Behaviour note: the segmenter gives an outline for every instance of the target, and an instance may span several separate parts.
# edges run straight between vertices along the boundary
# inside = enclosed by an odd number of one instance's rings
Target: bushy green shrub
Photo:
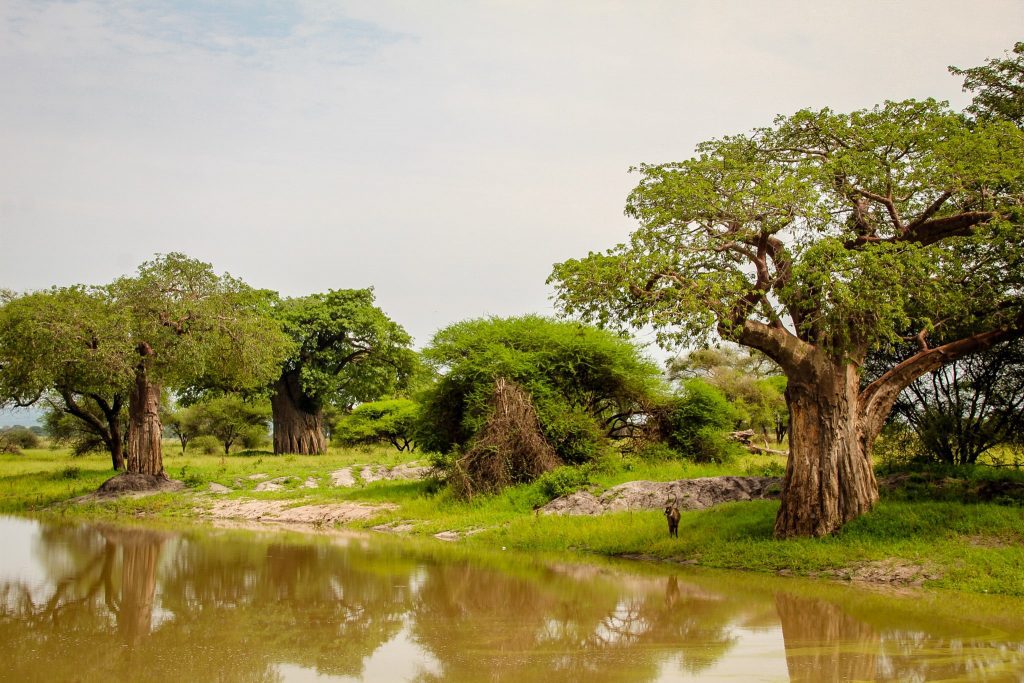
[[[333,429],[332,440],[341,445],[348,446],[377,443],[387,441],[400,451],[415,450],[415,423],[419,413],[419,407],[416,402],[408,399],[401,398],[364,403],[358,406],[349,414],[341,417],[337,420]]]
[[[669,403],[663,414],[663,429],[667,444],[684,456],[699,462],[724,462],[739,454],[743,448],[727,437],[726,432],[735,427],[736,417],[735,409],[722,392],[702,379],[692,379],[684,382],[682,395]]]
[[[40,437],[27,427],[19,426],[14,426],[0,429],[0,452],[20,452],[21,449],[32,449],[39,448],[41,443]]]
[[[640,461],[649,462],[658,462],[676,460],[680,458],[681,454],[663,442],[647,443],[635,453],[635,458]]]
[[[461,322],[438,332],[422,356],[440,375],[438,381],[420,396],[422,408],[417,428],[417,441],[424,450],[443,453],[468,445],[488,420],[496,380],[501,377],[523,388],[534,405],[544,435],[560,459],[568,463],[583,463],[599,457],[609,434],[622,417],[644,412],[649,405],[661,399],[664,390],[658,367],[642,356],[635,344],[610,332],[572,322],[561,322],[534,315],[511,318],[490,318]]]
[[[564,466],[546,473],[537,478],[536,483],[539,491],[545,496],[548,501],[574,492],[589,484],[589,468],[573,466]]]
[[[189,444],[192,448],[201,453],[209,455],[223,453],[223,447],[219,440],[215,436],[209,435],[203,435],[192,439]]]
[[[254,425],[244,429],[241,433],[240,438],[241,444],[244,450],[258,450],[271,445],[271,440],[270,435],[265,425]]]

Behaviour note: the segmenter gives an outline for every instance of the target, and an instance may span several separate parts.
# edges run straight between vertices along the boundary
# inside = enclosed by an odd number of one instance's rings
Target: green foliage
[[[261,430],[265,437],[270,416],[270,408],[267,400],[246,400],[236,395],[230,394],[197,403],[190,407],[191,418],[195,421],[198,433],[215,437],[223,447],[223,451],[226,455],[237,441],[241,441],[246,433],[254,429]]]
[[[76,286],[41,291],[8,298],[0,310],[0,405],[27,405],[35,402],[49,392],[61,389],[68,391],[108,396],[127,392],[137,359],[130,331],[130,319],[127,311],[113,303],[102,288]]]
[[[82,475],[82,471],[79,467],[73,466],[68,466],[60,471],[60,475],[62,479],[73,480],[79,479]]]
[[[555,265],[552,278],[562,310],[597,322],[655,327],[664,343],[684,342],[699,345],[713,341],[716,334],[780,354],[780,349],[764,343],[763,327],[787,318],[800,339],[841,356],[860,357],[870,348],[891,345],[908,329],[930,329],[938,319],[955,328],[994,329],[1015,323],[1017,307],[1010,305],[1021,288],[1023,229],[1017,216],[1024,175],[1024,133],[1005,121],[971,122],[939,102],[907,100],[849,113],[805,110],[777,120],[772,127],[700,144],[697,156],[683,162],[640,166],[641,181],[629,198],[626,212],[640,223],[628,242],[603,253]]]
[[[339,445],[355,445],[387,441],[400,451],[415,450],[414,431],[419,412],[419,404],[409,399],[391,399],[360,404],[349,414],[342,417],[337,421],[333,431],[333,438]]]
[[[181,452],[184,454],[190,441],[201,434],[203,427],[198,412],[190,406],[179,406],[173,409],[166,410],[161,416],[162,424],[165,430],[178,440],[181,445]]]
[[[445,453],[469,443],[486,422],[496,379],[501,377],[516,383],[528,393],[538,414],[545,436],[564,461],[577,464],[597,457],[608,433],[655,401],[664,392],[657,367],[643,357],[633,343],[611,333],[575,323],[556,321],[537,316],[479,319],[458,323],[438,332],[422,357],[441,374],[438,381],[421,396],[422,410],[417,442],[426,450]]]
[[[974,464],[985,453],[999,446],[1024,443],[1024,339],[1016,339],[950,363],[920,378],[908,386],[898,398],[894,407],[893,418],[909,426],[914,433],[923,455],[950,465]]]
[[[249,426],[242,430],[239,439],[243,448],[247,451],[254,451],[265,448],[271,445],[271,441],[270,434],[265,423]]]
[[[415,353],[410,349],[411,338],[403,328],[389,318],[375,303],[372,289],[338,290],[280,301],[274,313],[295,345],[284,365],[284,373],[297,372],[307,405],[313,411],[329,401],[345,407],[395,393],[405,386],[416,365]]]
[[[199,387],[229,390],[257,389],[267,385],[278,375],[281,363],[292,348],[280,325],[271,315],[272,298],[267,292],[255,290],[228,274],[217,275],[210,265],[172,252],[142,264],[136,276],[119,278],[106,289],[111,303],[124,315],[134,357],[129,365],[132,375],[142,355],[152,382],[171,388]]]
[[[761,353],[743,351],[727,346],[716,348],[699,349],[670,361],[668,365],[669,378],[677,380],[699,377],[721,391],[732,405],[736,414],[736,427],[743,429],[752,429],[764,435],[774,433],[778,442],[782,440],[788,426],[788,410],[784,394],[787,380],[777,365]]]
[[[192,439],[190,443],[193,449],[201,453],[208,455],[212,455],[223,452],[223,447],[220,441],[217,437],[210,435],[202,435]]]
[[[635,456],[638,460],[651,463],[656,463],[670,461],[679,459],[684,456],[679,452],[663,442],[653,442],[645,444],[636,452]]]
[[[734,428],[737,415],[736,410],[723,393],[703,379],[695,378],[684,382],[682,395],[670,403],[664,419],[666,442],[673,449],[698,462],[725,462],[739,453],[739,447],[723,433]]]
[[[952,74],[964,77],[963,90],[974,93],[974,100],[966,110],[981,119],[1000,119],[1009,120],[1019,126],[1024,126],[1024,42],[1018,42],[1013,46],[1012,54],[1000,59],[990,59],[982,66],[964,69],[950,66],[949,70]]]
[[[41,440],[37,434],[27,427],[19,426],[0,428],[0,443],[11,444],[15,445],[21,448],[39,448],[41,444]]]
[[[276,377],[290,343],[270,314],[270,297],[227,275],[217,276],[209,265],[178,254],[167,254],[143,264],[135,276],[121,278],[107,287],[77,286],[4,297],[0,317],[0,405],[27,405],[46,397],[56,412],[47,421],[61,442],[71,443],[79,454],[102,447],[114,439],[112,426],[120,424],[128,393],[139,368],[144,366],[151,382],[179,390],[199,388],[250,389],[263,387]],[[71,415],[81,423],[76,426],[64,415]]]
[[[21,426],[14,426],[0,429],[0,453],[20,453],[22,449],[29,448],[38,448],[40,445],[40,440],[38,436],[28,428]]]
[[[548,501],[574,492],[589,484],[589,469],[585,466],[564,466],[543,474],[535,480],[535,485]]]

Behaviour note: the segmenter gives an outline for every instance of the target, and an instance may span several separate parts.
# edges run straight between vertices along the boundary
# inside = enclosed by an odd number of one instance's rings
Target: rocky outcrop
[[[772,477],[754,477],[722,476],[680,480],[667,482],[631,481],[610,488],[599,495],[586,491],[579,491],[553,500],[538,510],[543,514],[580,515],[595,515],[619,511],[661,509],[669,502],[676,502],[681,510],[703,509],[720,503],[771,498],[778,498],[781,488],[781,479]]]
[[[184,486],[182,482],[170,479],[164,475],[123,472],[104,482],[97,490],[95,495],[100,498],[111,498],[126,495],[150,494],[183,490]]]
[[[364,483],[371,483],[376,481],[407,480],[417,480],[426,478],[431,472],[430,466],[420,466],[413,463],[407,463],[390,467],[379,465],[357,465],[340,469],[331,473],[331,485],[335,487],[353,487],[360,481]],[[355,475],[358,474],[358,481]]]

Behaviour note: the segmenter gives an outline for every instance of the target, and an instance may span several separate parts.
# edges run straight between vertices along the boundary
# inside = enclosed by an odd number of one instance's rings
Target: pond
[[[568,559],[468,551],[456,545],[372,536],[250,531],[201,527],[171,530],[101,524],[57,523],[0,516],[0,679],[24,681],[657,681],[1024,680],[1024,602],[1018,599],[948,593],[871,591],[833,583],[620,562],[585,563]]]

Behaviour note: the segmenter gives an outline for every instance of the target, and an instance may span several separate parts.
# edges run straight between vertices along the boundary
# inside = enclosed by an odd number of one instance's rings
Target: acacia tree
[[[892,418],[902,421],[912,429],[926,454],[950,465],[974,464],[982,454],[1000,444],[1019,443],[1024,432],[1024,339],[1019,338],[954,361],[915,380],[901,393],[894,405]],[[868,360],[868,373],[875,372],[881,361],[880,354],[872,354]]]
[[[697,156],[685,162],[640,166],[641,182],[629,197],[626,212],[641,224],[625,245],[556,265],[552,276],[563,311],[595,320],[658,327],[663,342],[708,343],[714,334],[766,353],[787,375],[791,445],[775,536],[827,535],[872,507],[879,497],[870,459],[871,446],[901,390],[916,378],[955,359],[1024,333],[1024,310],[1020,296],[1024,271],[1024,232],[1020,220],[1024,174],[1024,136],[1014,125],[999,121],[971,121],[940,103],[929,100],[894,102],[849,114],[806,110],[776,120],[775,126],[700,144]],[[869,350],[893,344],[905,329],[913,329],[918,351],[863,387],[859,370]],[[933,346],[928,340],[937,326],[946,342]]]
[[[74,420],[79,427],[71,430],[86,438],[76,440],[85,451],[99,443],[110,452],[114,470],[124,469],[124,408],[127,403],[132,372],[131,342],[126,311],[113,305],[102,289],[77,286],[53,289],[16,296],[9,294],[0,310],[0,405],[29,406],[43,400],[59,413]]]
[[[288,348],[288,341],[280,326],[269,314],[267,295],[226,274],[218,276],[209,265],[175,253],[160,256],[141,265],[136,276],[118,279],[106,289],[114,305],[127,312],[132,356],[129,402],[128,471],[156,475],[163,475],[161,438],[160,397],[162,388],[179,389],[197,385],[225,389],[251,389],[266,385],[277,373]]]
[[[244,432],[254,427],[261,428],[265,431],[271,414],[265,397],[261,400],[246,400],[236,395],[230,394],[213,398],[195,404],[189,408],[189,418],[196,424],[198,433],[215,436],[223,444],[225,455],[229,454],[232,445],[243,437]]]
[[[273,440],[275,453],[319,454],[325,452],[323,408],[329,402],[348,407],[362,401],[371,401],[394,391],[407,381],[415,362],[414,353],[410,350],[411,338],[401,326],[391,320],[375,305],[372,289],[339,290],[281,301],[275,313],[294,342],[294,348],[272,388]]]
[[[786,381],[776,364],[759,352],[727,347],[696,349],[669,361],[666,368],[669,379],[678,381],[699,376],[724,393],[733,405],[740,423],[763,434],[766,448],[769,430],[775,433],[777,443],[782,441],[788,428],[788,411],[784,396]]]

